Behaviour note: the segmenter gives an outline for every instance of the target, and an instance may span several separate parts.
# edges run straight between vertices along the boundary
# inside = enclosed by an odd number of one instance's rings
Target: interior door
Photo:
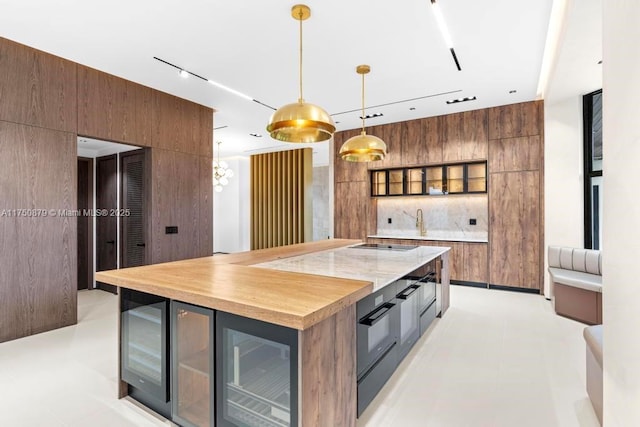
[[[117,216],[113,214],[117,208],[117,154],[96,158],[96,271],[110,270],[117,268]],[[96,282],[98,288],[109,292],[116,293],[118,289],[114,286],[98,282]]]
[[[78,277],[77,282],[77,290],[93,288],[93,239],[92,216],[84,213],[93,207],[93,160],[86,158],[78,158],[77,191],[77,207],[80,212],[77,218],[77,237],[78,241],[77,250],[77,273]]]
[[[146,224],[146,199],[147,189],[145,170],[145,150],[138,150],[121,155],[121,235],[122,239],[121,254],[121,268],[132,267],[147,264],[147,259]]]

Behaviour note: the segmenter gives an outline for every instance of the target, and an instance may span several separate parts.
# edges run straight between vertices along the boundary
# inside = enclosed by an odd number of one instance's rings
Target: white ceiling
[[[150,0],[95,2],[83,0],[0,0],[0,35],[77,62],[216,109],[214,127],[227,126],[214,132],[214,140],[223,140],[221,156],[246,155],[287,145],[271,139],[264,129],[273,110],[228,93],[194,77],[182,79],[174,68],[155,60],[155,56],[235,89],[275,108],[297,100],[298,23],[289,15],[294,2],[281,0]],[[436,24],[430,0],[307,0],[313,16],[304,23],[304,96],[307,101],[321,106],[334,116],[338,130],[360,127],[359,112],[339,113],[360,108],[360,77],[355,72],[356,64],[370,64],[373,71],[366,77],[368,113],[383,112],[383,117],[368,120],[368,126],[531,100],[535,100],[552,0],[438,0],[449,27],[462,70],[458,72]],[[445,100],[476,95],[476,101],[447,106]],[[328,153],[326,142],[314,145],[319,153]],[[262,139],[248,136],[252,132],[263,134]],[[396,103],[375,109],[368,106]]]

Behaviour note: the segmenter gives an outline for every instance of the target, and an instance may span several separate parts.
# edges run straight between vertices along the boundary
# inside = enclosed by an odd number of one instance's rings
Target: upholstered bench
[[[554,301],[554,309],[557,314],[589,324],[602,324],[602,297],[601,252],[597,250],[555,246],[549,246],[548,251],[549,272],[551,279],[552,294]]]
[[[588,394],[601,425],[602,425],[603,397],[603,334],[602,325],[596,325],[585,328],[583,333],[586,344],[586,386]]]

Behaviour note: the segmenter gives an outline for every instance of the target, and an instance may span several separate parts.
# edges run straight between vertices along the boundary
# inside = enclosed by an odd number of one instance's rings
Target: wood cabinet
[[[400,123],[401,129],[401,166],[419,165],[437,163],[442,163],[442,143],[440,137],[438,117],[424,118]]]
[[[440,121],[442,148],[442,161],[446,162],[465,161],[469,160],[486,159],[488,151],[488,133],[487,110],[483,109],[441,116]]]
[[[538,171],[492,173],[489,195],[489,224],[491,245],[490,250],[490,285],[535,289],[540,289],[541,275],[540,269],[541,237],[541,226],[540,179]]]
[[[541,138],[538,134],[534,136],[500,139],[491,142],[491,147],[489,159],[489,168],[492,173],[501,172],[529,170],[540,170],[542,158],[541,142]]]
[[[474,282],[487,284],[489,280],[488,269],[488,243],[469,243],[465,242],[463,248],[463,280],[467,282]]]
[[[489,133],[489,140],[520,137],[527,136],[542,135],[543,123],[544,118],[543,101],[536,101],[507,105],[488,109]]]
[[[353,182],[340,182],[335,184],[334,222],[335,222],[334,238],[359,239],[366,239],[367,231],[368,208],[369,200],[367,188],[367,183],[363,181],[357,181]]]

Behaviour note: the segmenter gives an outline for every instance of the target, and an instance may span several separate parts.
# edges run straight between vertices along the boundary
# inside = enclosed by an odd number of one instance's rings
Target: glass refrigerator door
[[[167,344],[167,300],[156,296],[121,288],[122,356],[122,362],[121,373],[122,379],[134,387],[147,392],[164,402],[168,401],[167,371],[168,371],[166,352]]]
[[[203,427],[215,425],[213,416],[214,400],[213,363],[214,359],[213,348],[213,323],[214,315],[212,310],[179,302],[171,301],[172,321],[172,406],[172,419],[183,426],[194,426]]]
[[[217,421],[219,426],[260,427],[285,427],[298,425],[297,413],[297,330],[290,329],[225,313],[218,312],[216,320],[217,384]]]

